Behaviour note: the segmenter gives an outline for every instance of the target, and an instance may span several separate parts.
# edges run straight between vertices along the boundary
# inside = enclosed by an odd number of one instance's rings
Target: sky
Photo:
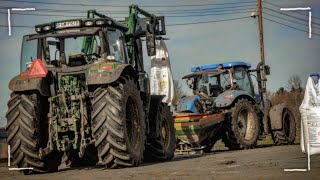
[[[254,68],[259,63],[260,57],[258,23],[257,19],[251,18],[250,13],[256,11],[257,0],[249,0],[170,0],[116,0],[110,1],[98,0],[21,0],[6,1],[0,0],[0,75],[0,127],[6,124],[5,115],[10,94],[8,87],[10,79],[19,74],[20,64],[20,49],[23,35],[34,33],[34,28],[26,27],[12,27],[12,35],[8,36],[7,8],[36,8],[31,14],[54,15],[48,16],[11,14],[11,20],[12,26],[32,26],[42,23],[71,18],[67,15],[85,16],[85,13],[69,13],[73,10],[97,9],[99,11],[127,11],[130,3],[138,4],[148,11],[159,11],[165,16],[167,33],[166,37],[170,39],[166,41],[169,52],[174,79],[179,81],[185,91],[189,92],[185,82],[180,79],[190,72],[191,67],[201,65],[231,61],[242,61],[249,62]],[[268,90],[275,91],[281,87],[286,87],[289,77],[293,75],[299,75],[305,85],[309,73],[320,73],[320,0],[263,0],[263,17],[268,18],[263,20],[264,33],[265,61],[271,68],[271,74],[268,78],[267,85]],[[311,7],[312,17],[312,38],[308,38],[308,12],[298,11],[303,14],[295,12],[280,12],[280,8]],[[116,19],[121,19],[128,14],[116,14],[111,12],[106,14]],[[145,65],[148,73],[150,67],[150,60],[145,56]],[[65,12],[44,12],[44,8],[58,10]],[[209,22],[210,23],[190,24],[185,23]],[[98,6],[84,6],[89,4]],[[19,12],[26,14],[30,12]]]

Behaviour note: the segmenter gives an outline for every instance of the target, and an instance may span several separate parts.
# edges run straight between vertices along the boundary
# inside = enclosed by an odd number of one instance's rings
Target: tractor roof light
[[[113,21],[112,23],[112,20],[109,20],[107,21],[108,25],[112,25]]]
[[[44,26],[43,29],[44,31],[48,31],[51,30],[51,26],[47,25],[48,26]]]
[[[35,31],[36,29],[36,32],[40,33],[38,32],[41,32],[41,28],[40,27],[36,27]]]
[[[84,25],[87,26],[92,26],[94,24],[93,21],[85,21]]]
[[[104,25],[105,21],[104,23],[104,20],[98,20],[94,23],[99,26]]]

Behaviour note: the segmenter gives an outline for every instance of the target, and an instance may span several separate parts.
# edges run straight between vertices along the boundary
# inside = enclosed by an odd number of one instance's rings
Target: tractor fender
[[[215,100],[216,107],[227,107],[229,106],[238,99],[241,98],[246,98],[253,102],[256,102],[255,98],[253,96],[246,92],[241,90],[227,90],[218,96]]]
[[[91,66],[87,71],[86,81],[88,85],[92,85],[107,84],[114,82],[123,74],[128,75],[134,78],[137,82],[137,74],[135,70],[131,65],[127,64],[120,64],[116,62],[112,63],[101,63]],[[107,67],[107,68],[102,70],[101,67]]]
[[[281,130],[283,125],[283,121],[282,123],[283,117],[283,113],[285,109],[289,109],[288,105],[286,103],[283,103],[276,105],[272,107],[271,108],[269,112],[270,122],[271,126],[271,130]]]
[[[11,80],[9,84],[9,89],[14,92],[19,92],[35,90],[39,92],[42,96],[49,96],[49,78],[36,78],[22,77],[19,75],[17,76],[16,76],[12,79]]]
[[[180,99],[176,107],[176,113],[188,112],[189,113],[202,113],[202,109],[201,100],[199,96],[195,95],[193,96],[187,96]]]

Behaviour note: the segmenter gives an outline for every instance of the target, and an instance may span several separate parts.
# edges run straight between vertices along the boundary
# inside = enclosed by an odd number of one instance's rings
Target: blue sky
[[[50,0],[46,1],[42,0],[24,0],[26,1],[63,3],[78,4],[94,4],[121,5],[128,6],[131,2],[143,6],[173,5],[170,7],[144,7],[143,9],[150,11],[170,11],[172,14],[165,14],[166,18],[166,25],[171,24],[210,21],[243,17],[249,17],[245,19],[212,23],[178,26],[167,26],[167,37],[171,39],[166,41],[170,55],[172,71],[175,79],[180,80],[182,76],[189,73],[192,66],[230,61],[245,61],[250,62],[254,68],[260,60],[258,25],[257,19],[250,18],[250,12],[244,13],[233,13],[239,9],[251,10],[256,9],[256,0],[249,3],[243,3],[251,0],[200,0],[196,1],[190,0],[164,0],[160,1],[156,0],[134,0],[130,1],[120,0],[109,1],[101,0],[82,0],[78,1],[74,0]],[[315,72],[320,73],[320,36],[313,35],[311,39],[308,38],[308,33],[299,31],[270,21],[264,20],[265,59],[267,64],[271,67],[271,74],[268,78],[267,86],[268,90],[276,91],[281,86],[286,87],[287,81],[290,75],[298,74],[305,83],[309,74]],[[0,121],[0,127],[6,124],[4,116],[7,109],[6,104],[9,98],[10,93],[8,89],[8,83],[11,78],[19,73],[19,68],[21,41],[23,35],[27,34],[34,33],[34,28],[24,28],[12,27],[12,36],[8,37],[8,28],[4,27],[0,27],[0,70],[1,74],[0,81]],[[279,14],[280,8],[267,3],[271,3],[283,7],[311,7],[312,15],[319,18],[313,18],[313,32],[320,34],[320,1],[318,0],[264,0],[264,12],[292,20],[288,21],[266,15],[264,17],[307,31],[308,27],[290,21],[296,21],[306,25],[309,17],[292,12],[286,13],[304,20],[295,19]],[[7,25],[6,7],[22,7],[20,8],[32,7],[39,9],[78,10],[95,9],[109,11],[127,11],[128,7],[97,6],[61,5],[49,4],[0,1],[0,25]],[[23,25],[32,26],[54,20],[67,19],[67,17],[56,16],[52,17],[42,16],[32,16],[12,14],[11,21],[13,25]],[[183,17],[168,17],[171,16],[182,16],[171,12],[182,10],[191,9],[210,9],[217,8],[214,12],[182,14]],[[195,6],[188,6],[182,7],[177,5],[200,4],[211,4],[234,3],[239,3],[239,7],[235,8],[238,4]],[[195,14],[217,14],[229,12],[229,14],[219,15],[191,16]],[[124,17],[126,14],[112,14],[110,13],[106,15],[113,17]],[[38,11],[33,13],[46,14],[58,14],[54,12],[42,12]],[[145,57],[146,68],[150,69],[150,61]],[[186,91],[185,81],[180,81]],[[69,13],[65,14],[61,13],[60,15],[73,15]],[[267,8],[275,10],[276,12],[265,9]]]

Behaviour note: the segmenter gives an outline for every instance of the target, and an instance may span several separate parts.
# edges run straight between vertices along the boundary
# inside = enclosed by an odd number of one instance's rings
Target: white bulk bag
[[[151,62],[150,83],[150,90],[152,95],[165,95],[163,102],[167,103],[171,106],[171,102],[174,96],[174,88],[173,79],[171,71],[170,60],[168,51],[165,43],[162,39],[156,41],[156,55],[151,57]]]
[[[306,87],[303,101],[299,109],[301,114],[301,140],[300,144],[301,146],[302,152],[307,153],[310,155],[316,154],[320,154],[320,84],[319,82],[315,83],[311,76],[310,78],[309,76],[308,81]]]

